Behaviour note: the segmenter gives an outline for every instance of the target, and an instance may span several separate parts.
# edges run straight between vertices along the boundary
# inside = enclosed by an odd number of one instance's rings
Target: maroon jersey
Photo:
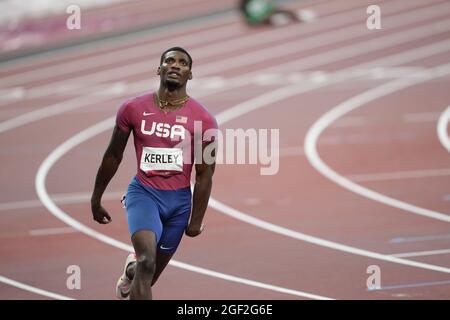
[[[190,179],[194,158],[194,145],[210,142],[211,138],[205,135],[205,131],[213,132],[218,129],[216,119],[198,102],[191,97],[179,110],[163,112],[156,103],[155,93],[149,93],[131,99],[125,102],[118,111],[115,124],[126,133],[133,132],[137,164],[137,177],[145,185],[162,190],[174,190],[190,186]]]

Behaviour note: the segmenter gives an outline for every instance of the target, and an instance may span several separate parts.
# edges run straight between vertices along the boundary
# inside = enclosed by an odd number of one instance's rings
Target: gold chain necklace
[[[165,108],[169,106],[177,107],[183,105],[189,98],[189,96],[186,96],[182,98],[170,101],[166,100],[162,100],[160,99],[158,91],[156,91],[156,96],[158,104],[158,105],[161,109]]]

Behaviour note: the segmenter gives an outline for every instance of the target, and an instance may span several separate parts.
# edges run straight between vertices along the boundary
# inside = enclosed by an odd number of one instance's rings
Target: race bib
[[[140,169],[146,173],[158,175],[164,175],[176,173],[183,171],[183,154],[182,149],[178,148],[165,148],[147,147],[143,147],[143,149],[140,164]]]

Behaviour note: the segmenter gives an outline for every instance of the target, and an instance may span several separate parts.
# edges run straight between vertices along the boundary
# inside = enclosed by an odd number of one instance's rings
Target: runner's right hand
[[[91,206],[93,217],[94,220],[101,224],[107,224],[111,222],[112,222],[112,220],[110,216],[106,210],[101,206]]]

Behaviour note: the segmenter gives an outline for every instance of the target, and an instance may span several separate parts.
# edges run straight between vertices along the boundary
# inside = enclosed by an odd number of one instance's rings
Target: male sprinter
[[[151,286],[155,283],[175,252],[184,233],[191,237],[199,236],[203,229],[203,220],[209,199],[212,186],[212,178],[215,167],[214,151],[210,153],[212,157],[207,161],[200,161],[196,157],[195,174],[195,185],[191,204],[190,176],[194,159],[194,146],[198,141],[204,151],[216,135],[207,137],[208,133],[217,129],[216,120],[200,103],[187,95],[186,90],[187,81],[192,79],[192,58],[184,48],[174,47],[163,52],[157,73],[160,77],[159,89],[155,92],[144,94],[126,101],[118,111],[114,130],[97,175],[91,201],[91,207],[94,220],[101,224],[111,223],[111,217],[101,204],[101,197],[120,164],[129,135],[133,132],[137,163],[137,173],[130,183],[124,200],[131,239],[135,252],[128,256],[123,273],[116,286],[116,293],[119,299],[152,299]],[[196,129],[201,122],[200,138],[197,137],[197,128],[194,136],[194,121]]]

